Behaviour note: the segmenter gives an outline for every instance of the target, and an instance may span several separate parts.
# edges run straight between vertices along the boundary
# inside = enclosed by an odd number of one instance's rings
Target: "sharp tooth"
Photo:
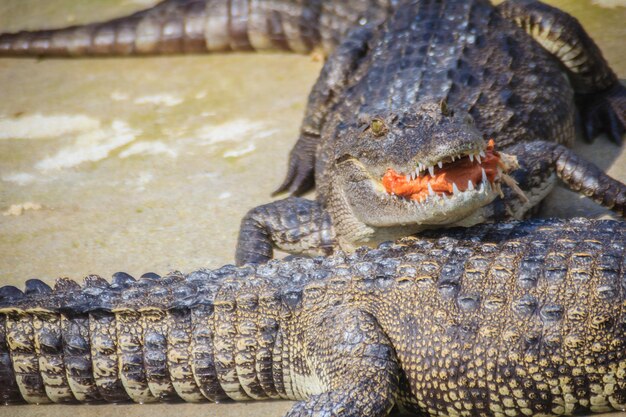
[[[456,161],[455,160],[455,158],[454,154],[451,158],[452,162]]]
[[[474,185],[472,181],[470,180],[468,180],[468,184],[467,189],[470,190],[474,190]]]
[[[481,168],[482,174],[482,181],[483,183],[487,183],[489,182],[484,168]]]
[[[411,175],[406,175],[406,181],[409,182],[412,180]]]
[[[477,160],[479,164],[483,164],[482,163],[480,155],[476,155],[476,160]]]
[[[474,160],[474,155],[470,153],[469,155],[468,155],[471,162],[475,161]]]
[[[453,194],[458,194],[460,192],[455,182],[454,181],[452,186],[453,190]]]
[[[422,171],[423,167],[422,169],[422,164],[420,163],[419,162],[417,168],[418,172]]]
[[[481,150],[479,153],[480,156],[484,158],[486,157],[486,155],[484,151],[485,150]]]
[[[443,162],[440,161],[438,162],[438,166],[441,170],[443,166]]]
[[[435,194],[430,184],[431,183],[427,183],[427,186],[430,197],[431,196],[435,195]]]
[[[434,166],[429,166],[428,169],[429,173],[431,177],[434,177]]]

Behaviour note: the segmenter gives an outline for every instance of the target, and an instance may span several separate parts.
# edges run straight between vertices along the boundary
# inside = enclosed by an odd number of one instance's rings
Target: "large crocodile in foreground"
[[[356,242],[379,239],[441,225],[469,225],[485,221],[525,217],[549,192],[558,177],[571,187],[623,215],[626,202],[626,188],[565,148],[574,138],[575,98],[589,138],[604,130],[619,143],[626,124],[626,91],[591,40],[573,17],[533,0],[508,1],[496,7],[485,1],[304,0],[300,1],[171,0],[138,14],[104,23],[53,31],[31,32],[0,36],[0,53],[51,56],[141,54],[283,48],[305,53],[316,48],[331,54],[310,97],[300,139],[292,152],[289,173],[280,190],[299,195],[315,184],[318,193],[315,201],[293,197],[251,210],[243,221],[237,253],[238,263],[262,262],[272,257],[273,246],[293,252],[331,252],[340,248],[348,249]],[[493,137],[496,149],[486,144]],[[502,179],[510,185],[501,190]]]
[[[361,249],[350,255],[339,253],[327,258],[274,260],[264,265],[201,270],[185,275],[174,273],[162,278],[150,273],[137,280],[123,273],[115,274],[111,283],[97,276],[88,276],[83,287],[68,279],[59,279],[54,290],[39,280],[28,280],[24,294],[15,287],[0,288],[0,402],[92,402],[201,401],[283,399],[298,400],[288,416],[385,416],[395,406],[418,414],[484,416],[560,415],[626,409],[626,222],[575,219],[571,221],[534,221],[477,226],[473,228],[429,233],[426,238],[408,238],[373,249]]]

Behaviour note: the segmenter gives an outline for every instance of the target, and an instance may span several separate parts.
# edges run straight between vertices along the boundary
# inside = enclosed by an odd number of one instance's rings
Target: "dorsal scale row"
[[[162,277],[151,273],[136,279],[124,273],[116,273],[110,282],[95,275],[88,276],[82,286],[67,278],[59,279],[53,289],[38,280],[28,280],[23,291],[11,286],[0,288],[0,399],[5,402],[148,402],[181,399],[191,402],[228,400],[305,399],[325,389],[327,382],[310,358],[320,354],[307,340],[312,329],[319,335],[321,319],[334,311],[357,310],[364,321],[371,314],[388,335],[409,378],[405,404],[437,415],[453,396],[472,388],[480,398],[505,398],[497,410],[524,408],[524,403],[507,399],[520,386],[515,378],[503,389],[492,379],[496,369],[523,379],[533,393],[550,392],[533,411],[540,412],[558,400],[565,387],[530,381],[548,374],[588,369],[594,378],[609,375],[619,387],[625,383],[618,373],[603,374],[603,364],[624,368],[626,228],[623,222],[578,220],[566,221],[539,220],[426,233],[423,237],[383,243],[376,249],[361,248],[351,254],[340,253],[326,258],[297,258],[238,268],[230,265],[214,270],[199,270],[186,275],[175,272]],[[620,391],[594,399],[596,409],[626,402]],[[563,404],[563,410],[584,410],[588,403]],[[456,382],[446,382],[451,371],[464,376]],[[581,390],[580,398],[598,394]]]

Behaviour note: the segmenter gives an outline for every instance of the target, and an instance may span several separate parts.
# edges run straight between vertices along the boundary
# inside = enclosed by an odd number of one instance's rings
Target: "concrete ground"
[[[106,277],[121,269],[137,276],[149,270],[161,273],[176,269],[186,271],[205,266],[214,267],[231,262],[240,219],[249,208],[270,201],[269,194],[282,181],[290,147],[295,142],[307,95],[322,65],[308,57],[281,54],[227,55],[125,59],[60,60],[0,59],[0,258],[0,285],[20,285],[26,278],[39,277],[51,283],[60,275],[77,279],[92,272]],[[74,24],[121,14],[146,6],[151,0],[47,0],[3,0],[0,4],[0,31]],[[289,402],[232,405],[182,404],[171,405],[27,406],[0,408],[0,416],[87,416],[147,415],[279,416],[289,409]],[[555,0],[550,2],[576,15],[598,44],[622,79],[626,79],[626,56],[624,49],[626,10],[611,0]],[[592,146],[578,141],[576,150],[622,181],[626,181],[626,152],[601,136]],[[582,216],[593,217],[608,216],[607,211],[560,187],[548,199],[541,215],[563,217]]]

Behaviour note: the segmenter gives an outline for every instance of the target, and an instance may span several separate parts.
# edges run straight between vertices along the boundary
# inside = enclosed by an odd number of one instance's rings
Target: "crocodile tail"
[[[0,35],[0,56],[103,56],[145,54],[161,54],[206,51],[203,26],[205,15],[205,0],[166,0],[149,9],[138,12],[131,15],[103,22],[51,30],[25,31]]]
[[[200,400],[204,398],[196,387],[177,394],[176,383],[189,384],[193,379],[193,375],[185,375],[185,381],[175,381],[174,370],[179,365],[168,360],[168,354],[180,354],[180,346],[173,346],[168,326],[189,326],[189,311],[171,319],[164,304],[146,303],[147,311],[143,312],[125,306],[124,299],[150,299],[147,295],[158,286],[161,292],[168,293],[151,274],[136,280],[125,273],[116,273],[111,283],[95,275],[86,277],[84,287],[68,279],[59,279],[54,289],[39,280],[28,280],[24,291],[8,286],[0,288],[0,400],[5,404],[24,402],[33,404],[100,401],[115,402],[133,401],[146,402],[180,398]],[[185,282],[178,275],[166,278],[169,285]],[[170,299],[169,295],[163,295],[162,300]]]
[[[319,1],[307,0],[302,5],[284,0],[257,1],[253,0],[166,0],[151,8],[126,16],[108,21],[53,30],[31,31],[0,35],[0,55],[11,56],[109,56],[195,53],[227,51],[277,49],[308,52],[319,44],[320,36],[317,29],[319,20]]]
[[[6,315],[0,313],[0,405],[5,405],[22,402],[22,400],[14,373],[12,363],[10,351],[8,345],[6,330]],[[0,287],[0,300],[23,294],[20,290],[12,286]]]
[[[307,52],[313,48],[319,39],[318,32],[309,29],[317,20],[309,8],[292,6],[281,12],[277,5],[286,1],[212,0],[166,0],[153,7],[130,15],[102,22],[51,30],[25,31],[0,35],[0,56],[50,56],[54,57],[83,56],[113,56],[175,54],[272,49],[294,50],[300,52]],[[301,19],[303,14],[309,14],[310,19]]]
[[[65,278],[59,279],[53,289],[40,280],[28,280],[24,291],[11,286],[0,287],[0,403],[6,404],[27,402],[32,404],[78,402],[123,402],[131,400],[140,403],[183,399],[192,402],[227,399],[215,375],[211,322],[213,295],[217,287],[213,282],[193,283],[193,276],[188,279],[176,272],[162,278],[154,274],[146,274],[137,280],[124,273],[116,273],[110,282],[97,276],[86,277],[84,286]]]
[[[373,21],[382,21],[392,8],[393,0],[365,0],[358,2],[338,2],[331,0],[165,0],[151,8],[123,17],[108,21],[59,29],[0,34],[0,56],[105,56],[169,54],[261,50],[282,50],[304,53],[319,50],[327,54],[334,48],[352,26]]]

